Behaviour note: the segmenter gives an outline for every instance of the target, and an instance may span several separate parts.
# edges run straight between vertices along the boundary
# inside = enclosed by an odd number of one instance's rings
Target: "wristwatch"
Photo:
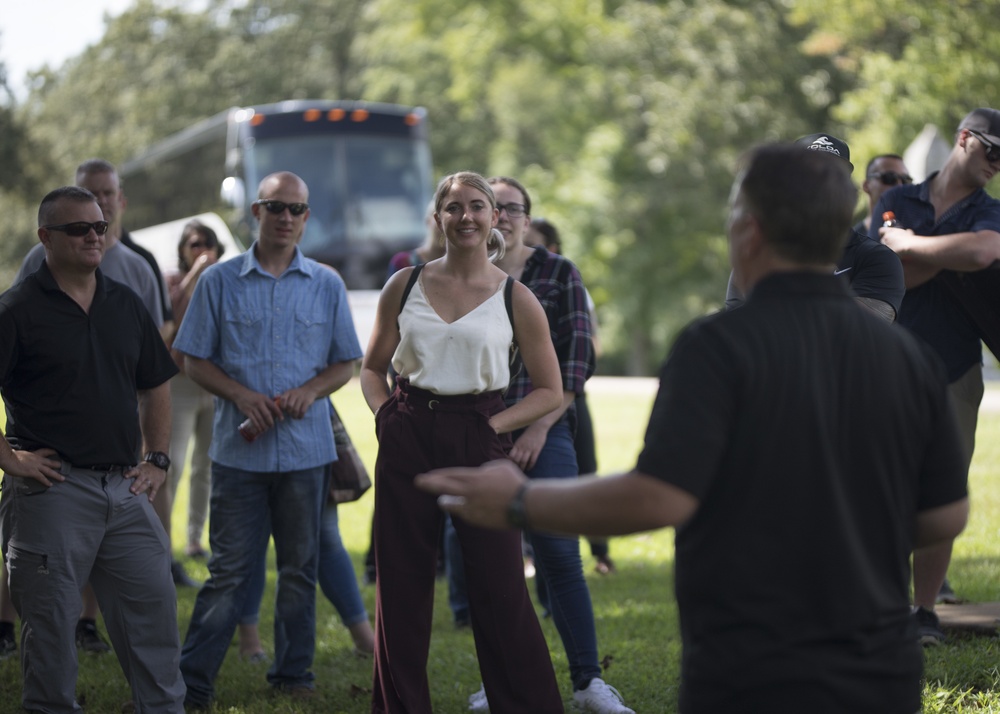
[[[529,527],[524,498],[530,482],[526,480],[520,487],[513,498],[508,504],[506,510],[506,515],[507,521],[510,526],[524,530],[529,530]]]
[[[152,451],[145,454],[144,458],[144,462],[147,462],[164,471],[168,470],[171,464],[171,461],[168,455],[159,451]]]

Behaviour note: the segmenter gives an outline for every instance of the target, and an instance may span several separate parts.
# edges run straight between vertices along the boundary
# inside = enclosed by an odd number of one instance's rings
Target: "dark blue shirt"
[[[980,334],[972,320],[945,283],[944,277],[948,270],[920,286],[907,290],[897,320],[932,346],[945,361],[949,381],[955,381],[982,359]],[[936,173],[920,184],[899,186],[882,195],[873,213],[876,218],[886,211],[893,211],[900,227],[913,230],[917,236],[934,236],[985,230],[1000,231],[1000,202],[979,189],[947,210],[942,216],[937,217],[930,199],[930,183],[936,178]],[[879,240],[878,232],[882,222],[873,217],[869,234],[872,239]]]

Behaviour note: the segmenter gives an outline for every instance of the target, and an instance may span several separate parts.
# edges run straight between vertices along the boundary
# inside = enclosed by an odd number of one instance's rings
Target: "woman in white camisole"
[[[440,181],[435,196],[435,218],[447,240],[446,256],[426,264],[404,298],[414,267],[398,271],[387,283],[380,298],[374,330],[361,368],[361,385],[366,401],[375,414],[379,449],[375,471],[376,641],[372,712],[433,712],[426,668],[430,640],[437,552],[443,516],[435,497],[415,488],[414,476],[438,467],[479,465],[505,456],[511,445],[510,432],[531,423],[561,404],[561,378],[544,311],[530,290],[518,282],[511,287],[512,317],[508,317],[505,299],[506,274],[491,263],[490,249],[503,250],[503,238],[494,227],[498,218],[493,191],[481,175],[463,171]],[[519,532],[485,530],[455,519],[466,571],[472,625],[484,687],[494,711],[539,714],[564,711],[546,645],[523,578]],[[513,337],[536,388],[517,405],[505,410],[501,395],[510,378],[508,356]],[[385,381],[390,363],[399,375],[393,391]]]

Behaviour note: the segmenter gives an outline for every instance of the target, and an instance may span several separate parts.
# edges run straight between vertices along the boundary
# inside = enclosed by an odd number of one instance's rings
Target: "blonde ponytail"
[[[488,257],[491,263],[495,263],[504,257],[506,250],[504,238],[501,232],[496,228],[492,228],[490,232],[490,236],[487,243]]]

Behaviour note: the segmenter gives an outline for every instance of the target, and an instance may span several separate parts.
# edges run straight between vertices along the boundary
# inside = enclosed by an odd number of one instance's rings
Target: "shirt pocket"
[[[238,359],[258,354],[260,350],[260,343],[263,337],[263,311],[245,308],[235,307],[226,309],[225,316],[227,349],[232,349]]]
[[[322,357],[324,360],[329,351],[330,345],[330,340],[328,327],[331,320],[331,315],[321,310],[313,310],[314,311],[297,312],[294,321],[294,337],[297,348],[305,353]]]

